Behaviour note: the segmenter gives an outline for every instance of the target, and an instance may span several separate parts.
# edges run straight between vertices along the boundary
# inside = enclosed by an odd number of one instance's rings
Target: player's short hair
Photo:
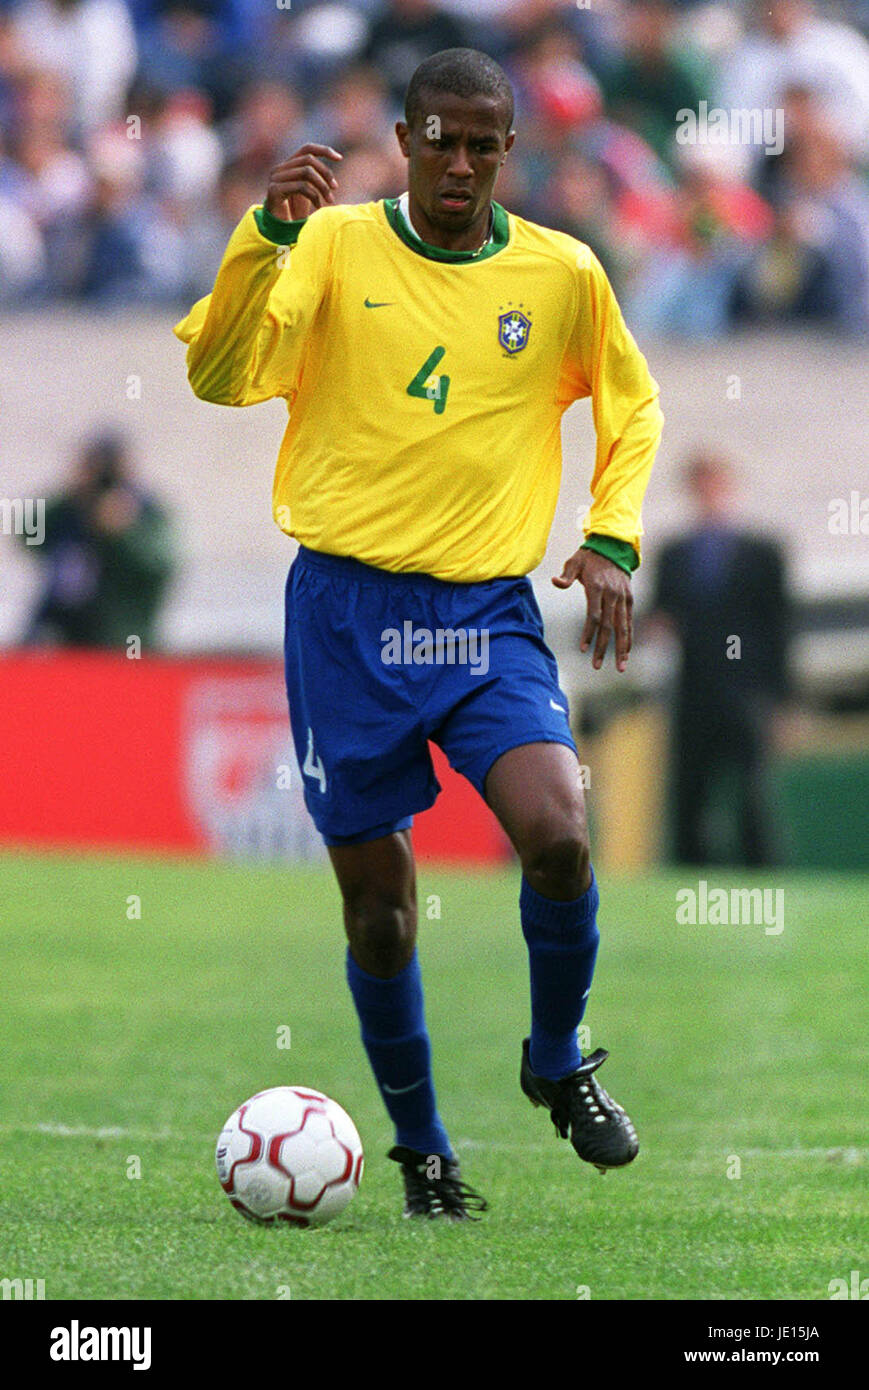
[[[497,101],[503,108],[507,133],[511,130],[515,112],[513,89],[505,72],[497,62],[483,52],[467,48],[452,48],[436,53],[422,62],[411,77],[405,100],[405,116],[407,124],[412,127],[417,119],[424,119],[428,114],[423,96],[435,92],[444,92],[466,98],[482,95]]]

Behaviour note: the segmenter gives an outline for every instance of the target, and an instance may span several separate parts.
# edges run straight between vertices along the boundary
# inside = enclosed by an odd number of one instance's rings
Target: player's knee
[[[543,896],[559,899],[567,899],[581,896],[588,884],[590,877],[590,851],[584,824],[557,824],[541,828],[522,859],[524,875],[532,887]]]
[[[354,957],[359,965],[370,973],[387,978],[399,973],[410,961],[416,943],[417,912],[415,902],[399,902],[376,893],[368,892],[344,895],[344,916],[346,932]]]

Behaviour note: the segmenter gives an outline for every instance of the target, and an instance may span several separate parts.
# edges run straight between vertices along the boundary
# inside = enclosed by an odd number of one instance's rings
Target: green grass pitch
[[[363,1053],[343,976],[343,943],[336,890],[326,869],[195,864],[138,858],[0,856],[0,1051],[3,1075],[0,1117],[0,1277],[44,1279],[46,1299],[575,1299],[585,1291],[593,1299],[827,1299],[830,1280],[869,1271],[865,1082],[865,881],[846,878],[703,875],[715,883],[783,887],[786,925],[778,937],[751,926],[676,926],[676,889],[697,879],[671,874],[602,882],[602,946],[589,1014],[592,1044],[611,1048],[602,1080],[637,1121],[642,1153],[630,1169],[601,1176],[578,1160],[518,1090],[519,1043],[527,1028],[527,968],[517,909],[518,876],[421,872],[421,950],[440,1104],[468,1180],[488,1197],[492,1209],[478,1225],[403,1222],[398,1171],[384,1156],[392,1138]],[[215,1179],[214,1142],[226,1116],[253,1091],[285,1082],[311,1085],[332,1094],[355,1117],[368,1164],[360,1192],[344,1215],[320,1231],[252,1227],[232,1210]],[[440,898],[440,920],[425,919],[429,894]],[[291,1049],[277,1048],[278,1029],[291,1028]],[[127,913],[133,896],[141,901],[141,919]]]

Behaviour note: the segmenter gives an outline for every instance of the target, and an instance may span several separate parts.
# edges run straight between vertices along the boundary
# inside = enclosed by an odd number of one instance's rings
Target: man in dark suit
[[[775,834],[765,793],[772,713],[788,694],[787,654],[789,615],[784,556],[779,543],[743,529],[734,518],[736,491],[733,470],[725,459],[704,451],[690,459],[685,480],[699,511],[697,524],[689,533],[665,546],[659,557],[654,605],[656,614],[666,616],[682,644],[682,664],[675,700],[672,761],[676,860],[697,865],[712,859],[706,821],[710,792],[723,775],[735,782],[739,860],[754,867],[775,862]]]

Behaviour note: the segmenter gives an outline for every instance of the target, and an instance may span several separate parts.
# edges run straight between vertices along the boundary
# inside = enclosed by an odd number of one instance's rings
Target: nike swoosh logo
[[[423,1077],[413,1083],[403,1088],[394,1088],[385,1083],[382,1083],[382,1089],[390,1094],[397,1095],[409,1092],[417,1088],[425,1083],[427,1077]]]
[[[560,705],[550,698],[550,705],[552,709],[566,714],[566,710]]]
[[[372,302],[367,297],[364,303],[366,308],[371,309],[382,307],[394,307],[393,302]]]

